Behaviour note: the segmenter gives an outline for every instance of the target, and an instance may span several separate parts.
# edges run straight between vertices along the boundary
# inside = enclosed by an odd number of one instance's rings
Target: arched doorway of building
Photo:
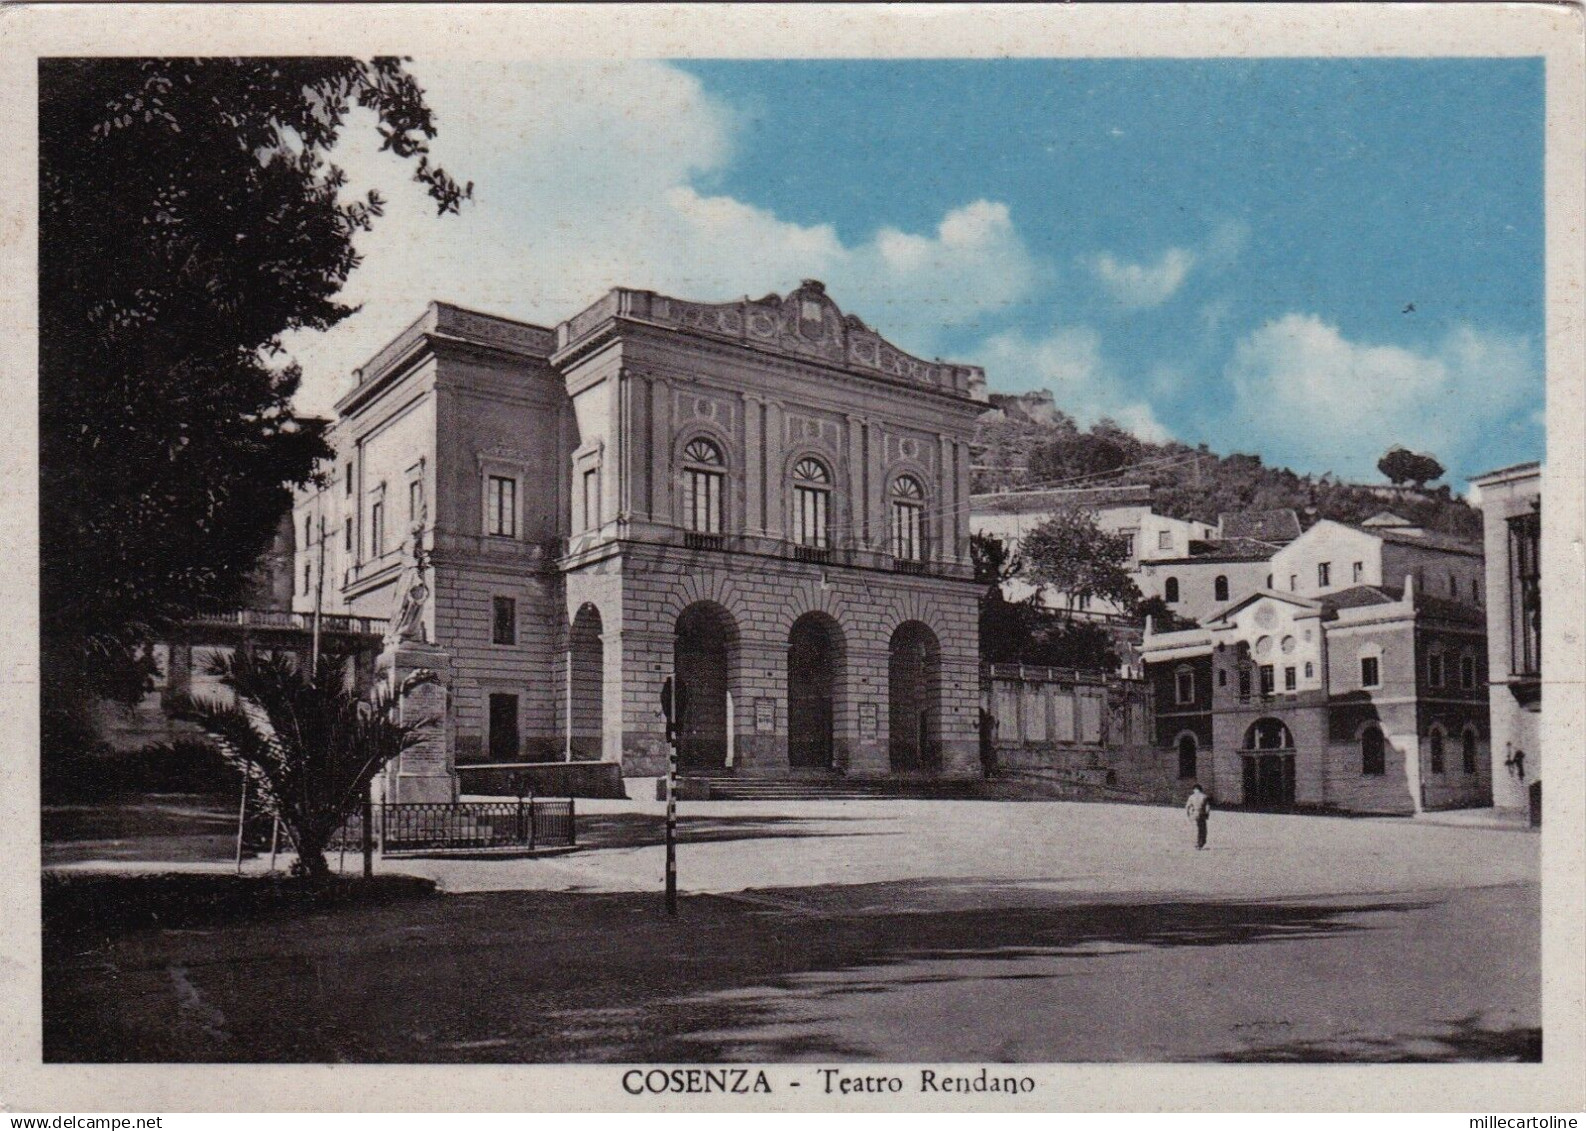
[[[799,617],[790,630],[788,654],[788,681],[789,765],[798,768],[831,768],[834,761],[834,720],[836,705],[836,689],[841,685],[844,651],[840,630],[835,620],[825,614],[812,612]]]
[[[1293,737],[1289,729],[1279,718],[1261,718],[1246,730],[1242,751],[1243,773],[1243,802],[1248,807],[1260,809],[1289,809],[1295,804],[1295,758]]]
[[[889,744],[890,764],[893,771],[934,770],[940,769],[940,647],[936,636],[929,627],[919,621],[908,621],[898,627],[892,635],[889,648]]]
[[[572,758],[582,760],[598,760],[602,755],[603,736],[604,652],[602,617],[594,604],[585,603],[579,609],[574,619],[570,635],[568,706],[569,751]]]
[[[678,766],[689,769],[718,769],[727,766],[728,744],[728,701],[731,658],[737,642],[737,629],[729,612],[713,602],[696,602],[681,612],[676,624],[674,650],[674,682],[681,695],[683,708],[678,745]]]
[[[1194,734],[1185,733],[1179,737],[1177,745],[1178,759],[1178,779],[1187,780],[1195,779],[1198,775],[1198,745]]]

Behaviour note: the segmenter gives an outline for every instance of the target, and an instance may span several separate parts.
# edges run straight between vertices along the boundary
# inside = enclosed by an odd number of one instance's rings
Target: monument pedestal
[[[429,718],[432,725],[420,732],[420,740],[387,766],[385,773],[385,800],[390,803],[455,802],[458,794],[452,739],[453,724],[449,708],[450,654],[436,645],[415,641],[401,641],[388,645],[378,659],[378,671],[393,695],[398,721],[405,725]]]

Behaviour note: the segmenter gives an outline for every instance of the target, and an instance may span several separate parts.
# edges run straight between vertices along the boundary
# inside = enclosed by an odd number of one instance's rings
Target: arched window
[[[1221,602],[1226,602],[1229,598],[1229,587],[1228,578],[1224,575],[1218,575],[1214,580],[1214,600]]]
[[[922,561],[925,557],[925,546],[923,521],[925,494],[921,483],[911,475],[900,475],[892,483],[892,553],[895,558],[911,561]]]
[[[1244,750],[1292,750],[1294,746],[1292,735],[1288,728],[1281,720],[1273,718],[1263,718],[1251,725],[1245,735]]]
[[[1164,601],[1169,604],[1177,603],[1180,599],[1179,583],[1177,577],[1167,577],[1164,583]]]
[[[1441,726],[1434,724],[1429,730],[1430,764],[1431,773],[1440,774],[1445,773],[1445,735]]]
[[[1381,729],[1374,724],[1363,729],[1360,737],[1361,757],[1361,774],[1366,775],[1379,776],[1385,774],[1385,740]]]
[[[718,445],[702,437],[691,440],[683,449],[683,494],[682,505],[684,524],[688,530],[703,533],[720,533],[723,528],[723,487],[725,480],[725,462]]]
[[[1194,779],[1197,775],[1197,765],[1198,745],[1194,736],[1190,734],[1184,734],[1179,738],[1177,746],[1178,758],[1178,778],[1183,779]]]
[[[794,495],[793,532],[795,541],[802,545],[823,548],[828,546],[828,522],[832,477],[826,466],[814,457],[803,457],[793,467]]]
[[[1468,727],[1464,731],[1462,737],[1462,744],[1463,772],[1468,775],[1475,775],[1478,771],[1477,765],[1478,753],[1478,737],[1474,728]]]

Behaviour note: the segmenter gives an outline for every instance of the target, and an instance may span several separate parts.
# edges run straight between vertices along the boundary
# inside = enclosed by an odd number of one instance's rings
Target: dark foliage
[[[1378,470],[1394,484],[1412,484],[1419,489],[1443,476],[1446,470],[1436,458],[1428,454],[1418,454],[1396,445],[1388,450],[1378,462]]]
[[[1161,596],[1153,596],[1139,603],[1135,609],[1135,618],[1142,627],[1146,618],[1151,618],[1154,630],[1158,632],[1173,632],[1198,627],[1198,621],[1181,616]]]
[[[103,747],[66,750],[41,764],[41,796],[48,803],[84,802],[131,794],[164,793],[235,794],[240,783],[238,772],[226,764],[209,744],[185,739],[130,752],[115,752]]]
[[[409,159],[442,213],[456,210],[471,191],[428,162],[427,141],[436,131],[422,91],[399,59],[49,59],[40,62],[40,446],[43,693],[46,757],[85,740],[84,704],[93,696],[135,702],[151,675],[142,648],[177,620],[240,603],[252,570],[290,506],[290,487],[308,481],[327,450],[319,423],[295,418],[290,405],[301,374],[279,359],[281,334],[330,327],[352,312],[335,298],[358,261],[353,239],[382,213],[379,195],[343,201],[344,174],[326,160],[354,106],[373,111],[386,149]]]
[[[178,700],[174,713],[202,726],[222,758],[242,772],[257,791],[263,811],[279,817],[298,855],[298,869],[315,879],[329,874],[324,852],[334,834],[363,800],[376,773],[420,739],[431,720],[408,726],[392,720],[389,693],[382,687],[371,701],[345,689],[336,669],[324,661],[312,680],[285,656],[213,655],[208,670],[234,695],[232,704],[190,699]]]
[[[1453,496],[1447,484],[1433,489],[1418,485],[1436,480],[1443,472],[1425,466],[1426,478],[1405,480],[1419,486],[1398,489],[1346,483],[1331,475],[1301,475],[1287,469],[1266,466],[1259,456],[1247,454],[1218,455],[1203,445],[1197,448],[1174,442],[1158,444],[1138,439],[1108,420],[1083,433],[1072,419],[1058,412],[1052,421],[989,418],[977,428],[975,492],[1037,484],[1078,487],[1129,484],[1149,484],[1155,512],[1172,517],[1215,524],[1222,513],[1293,508],[1305,528],[1322,519],[1356,524],[1387,509],[1427,529],[1469,539],[1481,538],[1480,513]],[[1114,448],[1124,453],[1122,464],[1103,470]]]

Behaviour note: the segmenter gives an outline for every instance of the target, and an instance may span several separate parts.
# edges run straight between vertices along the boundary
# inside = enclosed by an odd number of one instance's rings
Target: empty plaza
[[[647,801],[580,801],[579,850],[559,855],[379,860],[376,872],[433,879],[437,894],[75,936],[45,956],[46,1057],[63,1060],[609,1062],[748,1060],[937,1061],[1327,1061],[1533,1059],[1540,1053],[1539,837],[1486,824],[1214,812],[1208,851],[1194,851],[1191,826],[1178,809],[1062,803],[910,800],[722,802],[683,806],[679,862],[683,898],[677,919],[663,914],[663,807]],[[61,822],[55,839],[47,813],[45,856],[80,882],[114,869],[166,871],[118,827],[98,841],[89,821]],[[226,871],[199,851],[185,869]]]

